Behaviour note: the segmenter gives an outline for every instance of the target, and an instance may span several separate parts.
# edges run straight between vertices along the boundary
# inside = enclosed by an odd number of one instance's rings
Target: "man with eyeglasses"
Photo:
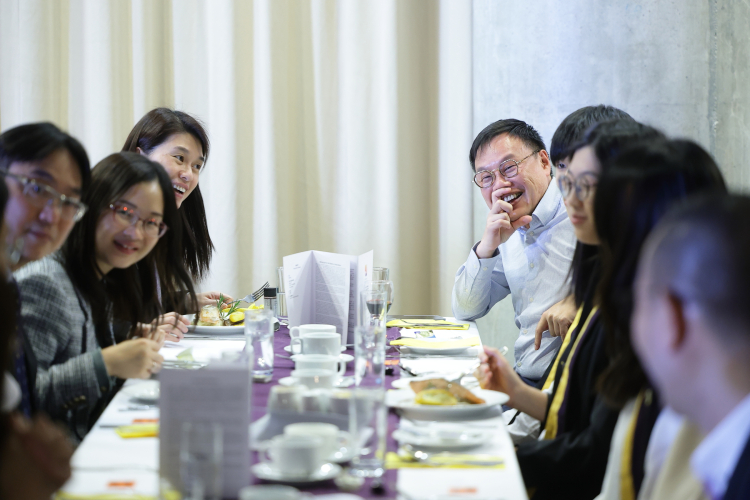
[[[560,346],[560,338],[553,338],[547,330],[543,333],[539,348],[535,350],[535,331],[543,313],[568,295],[567,278],[575,246],[575,236],[556,183],[551,182],[552,165],[542,139],[533,127],[520,120],[504,119],[489,125],[474,140],[469,157],[474,173],[474,181],[490,210],[482,238],[472,249],[466,262],[457,272],[452,297],[453,312],[458,319],[472,320],[486,315],[495,304],[511,294],[515,313],[515,322],[521,333],[515,343],[515,369],[525,382],[535,385],[540,381]]]
[[[28,263],[42,258],[57,250],[66,239],[76,221],[84,214],[86,208],[80,201],[81,195],[90,183],[90,164],[84,148],[77,140],[50,123],[33,123],[12,128],[0,135],[0,174],[4,179],[9,195],[4,214],[5,247],[9,250],[8,264],[13,272]],[[13,363],[14,377],[18,383],[19,393],[18,412],[9,415],[10,433],[5,447],[0,450],[0,495],[4,498],[47,498],[68,479],[70,472],[69,460],[73,450],[67,437],[43,415],[35,414],[35,385],[37,365],[32,347],[24,333],[19,314],[17,318],[17,343]]]

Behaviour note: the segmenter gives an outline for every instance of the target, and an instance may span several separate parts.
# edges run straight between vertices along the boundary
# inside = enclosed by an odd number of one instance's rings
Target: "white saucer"
[[[408,427],[395,430],[392,434],[393,438],[400,443],[413,445],[423,447],[446,449],[464,449],[479,446],[485,443],[488,437],[486,432],[475,430],[467,430],[455,425],[454,426],[434,424],[429,427]]]
[[[344,376],[334,383],[333,388],[344,388],[353,385],[354,381],[352,376]],[[294,386],[298,385],[297,380],[293,377],[290,376],[279,379],[278,384],[284,386]]]
[[[353,458],[354,454],[354,447],[342,447],[340,450],[334,453],[327,457],[327,461],[334,463],[342,463],[349,462]]]
[[[292,354],[291,345],[289,345],[284,347],[285,352]],[[340,349],[342,353],[344,351],[347,349],[343,346],[342,345]],[[297,352],[292,353],[294,354],[300,354],[297,349]]]
[[[340,466],[336,464],[330,463],[323,464],[317,471],[309,475],[291,475],[283,473],[277,469],[266,463],[259,463],[251,467],[253,474],[260,479],[276,482],[292,484],[304,484],[317,482],[334,479],[342,470]]]
[[[120,392],[132,399],[143,403],[154,404],[159,402],[160,390],[159,382],[155,380],[148,380],[123,387]]]

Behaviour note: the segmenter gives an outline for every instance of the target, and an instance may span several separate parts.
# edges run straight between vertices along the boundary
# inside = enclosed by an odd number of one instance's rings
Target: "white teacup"
[[[297,383],[311,389],[331,389],[337,378],[337,372],[332,370],[310,369],[305,370],[292,370],[291,375]]]
[[[284,430],[284,434],[290,436],[311,436],[320,438],[322,441],[322,453],[324,458],[329,456],[339,451],[344,447],[348,445],[348,433],[342,431],[334,424],[318,422],[302,422],[285,426]]]
[[[298,352],[304,354],[327,354],[333,356],[339,356],[341,351],[341,334],[334,332],[311,332],[302,337],[296,337],[291,339],[291,352],[296,354]],[[299,351],[295,351],[295,345],[300,345]]]
[[[245,487],[239,491],[238,500],[299,500],[303,498],[303,494],[297,489],[291,486],[283,485],[278,485],[264,484]]]
[[[295,326],[290,328],[289,332],[291,338],[295,338],[304,336],[309,333],[316,332],[329,332],[336,333],[336,328],[334,325],[322,324],[304,324],[306,325]]]
[[[298,413],[302,411],[302,396],[304,389],[300,387],[288,387],[279,385],[271,387],[268,399],[267,406],[269,412],[280,411],[294,412]]]
[[[346,363],[342,361],[340,356],[333,356],[325,354],[299,354],[291,356],[295,364],[295,369],[301,370],[308,369],[320,369],[337,371],[339,376],[343,376],[346,369]]]
[[[324,462],[323,447],[323,442],[320,438],[312,436],[286,435],[278,435],[263,445],[259,457],[261,462],[269,464],[282,474],[302,476],[308,476],[319,469]]]

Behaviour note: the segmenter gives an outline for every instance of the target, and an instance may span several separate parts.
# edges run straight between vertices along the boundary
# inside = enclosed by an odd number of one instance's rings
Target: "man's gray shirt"
[[[515,323],[521,332],[515,344],[516,372],[532,381],[540,379],[548,366],[553,360],[560,345],[560,338],[550,338],[549,332],[545,331],[539,351],[533,349],[536,327],[544,312],[569,294],[568,278],[576,242],[573,227],[568,217],[557,183],[553,180],[534,211],[528,229],[518,229],[495,253],[491,258],[479,259],[475,253],[476,245],[470,252],[468,259],[457,272],[452,295],[452,307],[455,318],[466,320],[473,320],[484,316],[499,301],[511,294],[515,315]]]

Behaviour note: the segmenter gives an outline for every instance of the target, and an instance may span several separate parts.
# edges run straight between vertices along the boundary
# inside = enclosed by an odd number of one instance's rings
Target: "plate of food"
[[[223,302],[223,297],[215,304],[210,304],[202,307],[198,314],[189,314],[184,316],[189,320],[188,332],[193,333],[211,335],[231,335],[235,334],[239,335],[244,334],[244,329],[245,311],[259,308],[252,306],[245,308],[239,307],[239,300],[226,305],[220,306]],[[274,318],[275,329],[278,329],[278,320]]]
[[[441,378],[435,378],[411,382],[409,388],[387,391],[386,402],[388,406],[402,411],[409,417],[419,419],[451,418],[472,416],[480,414],[493,407],[506,403],[509,398],[506,394],[496,391],[477,389],[470,390],[457,383],[453,383]]]

